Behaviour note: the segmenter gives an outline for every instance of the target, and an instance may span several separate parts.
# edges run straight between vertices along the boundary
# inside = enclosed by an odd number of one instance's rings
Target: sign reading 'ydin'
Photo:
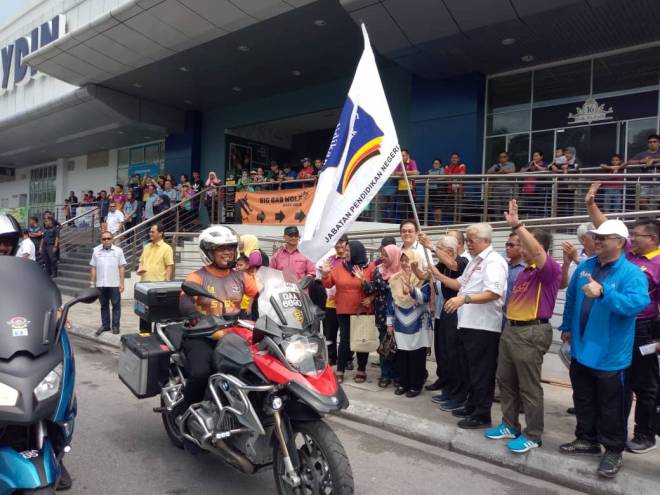
[[[57,15],[51,20],[32,30],[29,35],[19,38],[13,43],[6,46],[0,49],[0,59],[2,67],[0,86],[0,94],[11,90],[15,87],[26,83],[37,74],[37,69],[31,68],[23,62],[24,57],[44,46],[58,39],[65,33],[66,27],[66,19],[64,15]]]

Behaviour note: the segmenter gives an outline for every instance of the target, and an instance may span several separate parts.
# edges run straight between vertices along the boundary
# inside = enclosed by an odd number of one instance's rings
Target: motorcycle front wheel
[[[293,439],[291,443],[295,444],[300,462],[295,468],[302,481],[301,486],[294,488],[284,480],[285,470],[282,453],[278,444],[274,445],[273,458],[273,469],[278,495],[352,495],[354,491],[354,484],[352,472],[348,458],[343,446],[331,428],[324,421],[318,421],[292,423]]]
[[[50,486],[48,487],[36,489],[26,490],[19,492],[21,495],[55,495],[56,491],[54,487]]]

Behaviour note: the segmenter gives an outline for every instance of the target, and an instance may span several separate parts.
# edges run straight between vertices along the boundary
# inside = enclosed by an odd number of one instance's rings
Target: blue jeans
[[[110,328],[117,329],[120,327],[121,307],[121,295],[118,287],[99,287],[100,293],[100,298],[102,326],[104,328]],[[112,303],[112,326],[111,324],[109,303]]]
[[[623,189],[604,189],[604,209],[606,213],[622,212],[623,193]]]

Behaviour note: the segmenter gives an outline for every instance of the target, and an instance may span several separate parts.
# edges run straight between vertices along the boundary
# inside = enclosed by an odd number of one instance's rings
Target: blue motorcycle
[[[22,494],[54,494],[63,472],[62,458],[70,449],[77,407],[74,390],[75,370],[71,344],[65,328],[68,311],[75,303],[93,303],[99,296],[98,289],[85,289],[75,298],[62,307],[59,289],[36,262],[10,256],[0,256],[0,395],[0,495],[15,493]]]

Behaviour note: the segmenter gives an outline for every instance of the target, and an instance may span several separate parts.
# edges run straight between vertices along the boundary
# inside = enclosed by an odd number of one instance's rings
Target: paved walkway
[[[660,448],[645,455],[624,454],[624,467],[615,480],[600,480],[596,474],[598,458],[565,457],[558,452],[558,446],[574,438],[575,418],[565,412],[572,404],[571,391],[566,370],[556,355],[548,354],[543,370],[545,398],[545,431],[543,447],[523,455],[514,455],[506,449],[504,441],[491,441],[483,438],[483,430],[467,431],[456,428],[457,419],[450,414],[442,411],[430,402],[431,392],[426,392],[413,399],[394,396],[392,387],[384,389],[377,388],[378,369],[368,365],[368,382],[361,384],[353,383],[353,373],[347,373],[344,387],[350,399],[351,406],[342,413],[345,417],[364,423],[513,469],[575,489],[597,494],[659,494],[660,490]],[[73,325],[72,333],[115,347],[119,346],[119,337],[106,332],[99,338],[94,337],[94,332],[100,325],[99,304],[81,305],[72,308],[69,318]],[[133,312],[133,300],[123,300],[121,333],[134,333],[138,327],[138,318]],[[498,421],[501,415],[499,404],[493,406],[493,420]],[[434,365],[429,361],[429,372],[433,377]]]

